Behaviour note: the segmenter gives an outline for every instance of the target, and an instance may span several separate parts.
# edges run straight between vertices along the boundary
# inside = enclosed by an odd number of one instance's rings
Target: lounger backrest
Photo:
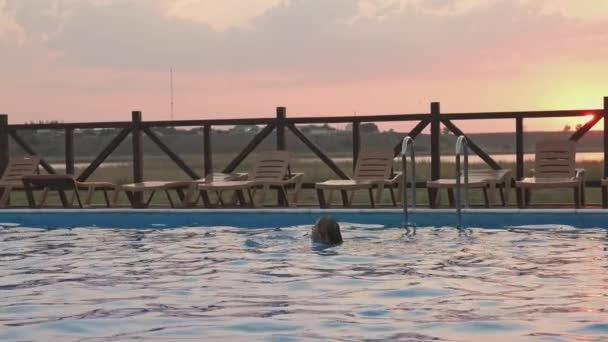
[[[535,161],[535,167],[534,176],[538,178],[570,178],[575,176],[575,171],[576,143],[572,141],[556,140],[544,140],[546,141],[541,141],[536,144]]]
[[[254,167],[251,173],[249,179],[259,181],[282,181],[288,173],[288,171],[290,160],[290,153],[286,151],[270,151],[258,154],[254,164]]]
[[[23,176],[31,175],[35,174],[37,169],[40,162],[40,156],[29,156],[27,157],[15,158],[11,158],[0,180],[0,182],[5,183],[11,183],[20,184],[22,180]]]
[[[382,152],[370,151],[360,153],[358,157],[353,178],[356,180],[387,180],[390,176],[394,157],[391,151]]]

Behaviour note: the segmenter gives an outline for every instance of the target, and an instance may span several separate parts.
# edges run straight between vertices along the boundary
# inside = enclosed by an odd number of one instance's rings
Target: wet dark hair
[[[316,243],[320,243],[334,245],[338,245],[343,243],[343,239],[341,234],[340,227],[336,220],[330,217],[321,217],[316,223],[312,230],[311,239]]]
[[[328,234],[329,242],[332,244],[342,244],[343,242],[343,240],[339,226],[339,224],[337,229],[332,229],[328,230]]]

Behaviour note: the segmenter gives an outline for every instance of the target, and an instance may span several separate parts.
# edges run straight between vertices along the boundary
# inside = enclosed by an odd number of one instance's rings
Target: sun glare
[[[595,119],[595,115],[591,113],[575,119],[571,127],[573,129],[578,129],[586,124],[591,121]],[[598,128],[597,124],[596,127],[591,128],[593,129],[598,129]]]
[[[584,123],[586,123],[593,120],[595,117],[595,115],[593,114],[588,114],[584,116],[583,115],[583,119]]]
[[[591,113],[585,115],[577,117],[569,118],[563,120],[563,130],[566,131],[573,131],[578,129],[594,119],[595,118],[595,114]],[[596,125],[591,129],[594,130],[600,129],[599,125]],[[548,128],[550,127],[546,127],[544,128]]]

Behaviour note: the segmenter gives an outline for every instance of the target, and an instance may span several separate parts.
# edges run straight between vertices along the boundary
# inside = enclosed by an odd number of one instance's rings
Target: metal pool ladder
[[[416,208],[416,185],[415,164],[414,141],[409,135],[403,139],[401,148],[402,170],[402,201],[403,209],[402,228],[416,227],[409,220],[407,186],[407,155],[409,155],[411,162],[411,184],[412,208]]]
[[[467,208],[469,207],[468,199],[469,191],[468,159],[468,142],[465,136],[463,134],[457,138],[455,151],[456,157],[456,197],[455,202],[457,218],[456,227],[460,229],[464,228],[462,224],[462,215],[461,192],[461,177],[464,177],[464,207]],[[461,155],[464,155],[464,173],[461,169],[461,163],[460,161]]]

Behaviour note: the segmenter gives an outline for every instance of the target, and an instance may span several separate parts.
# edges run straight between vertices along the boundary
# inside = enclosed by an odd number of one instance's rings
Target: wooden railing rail
[[[8,114],[0,114],[0,171],[4,170],[10,157],[8,141],[12,140],[29,155],[37,154],[34,148],[20,135],[18,131],[55,130],[63,130],[65,134],[65,172],[71,174],[75,173],[75,159],[74,136],[76,130],[89,129],[119,129],[118,133],[76,178],[84,182],[114,151],[127,137],[131,134],[132,156],[132,180],[137,183],[145,180],[143,148],[143,139],[145,135],[185,173],[194,180],[202,177],[164,142],[161,136],[154,132],[153,128],[174,127],[202,127],[203,163],[204,176],[213,172],[213,155],[212,150],[213,128],[220,126],[255,125],[264,126],[240,152],[223,168],[223,172],[233,172],[271,133],[276,132],[276,150],[288,150],[287,131],[297,138],[340,178],[344,179],[348,178],[347,173],[300,129],[297,125],[310,124],[330,124],[347,123],[352,125],[352,153],[353,167],[356,163],[361,145],[361,124],[371,122],[417,122],[409,133],[412,138],[419,136],[423,130],[430,126],[431,179],[436,180],[441,176],[441,124],[455,135],[467,135],[454,122],[461,120],[481,120],[510,119],[514,120],[516,166],[515,175],[518,180],[524,177],[524,123],[526,119],[575,117],[591,115],[595,116],[574,132],[569,139],[577,142],[603,118],[603,177],[608,178],[608,97],[604,97],[604,105],[602,109],[573,110],[489,112],[467,113],[441,113],[439,102],[430,103],[430,112],[421,114],[399,114],[352,116],[322,116],[288,117],[286,107],[277,107],[275,117],[258,118],[184,120],[162,121],[144,121],[141,112],[133,111],[130,121],[64,123],[8,124]],[[501,167],[495,160],[469,137],[470,148],[490,167],[496,169]],[[40,165],[50,174],[57,171],[43,158]],[[602,187],[602,205],[608,208],[608,191]],[[599,180],[588,180],[585,185],[592,187],[601,187]],[[396,156],[400,149],[400,142],[396,140],[393,150]],[[304,188],[311,188],[313,184],[305,183]],[[425,186],[422,181],[418,186]]]

